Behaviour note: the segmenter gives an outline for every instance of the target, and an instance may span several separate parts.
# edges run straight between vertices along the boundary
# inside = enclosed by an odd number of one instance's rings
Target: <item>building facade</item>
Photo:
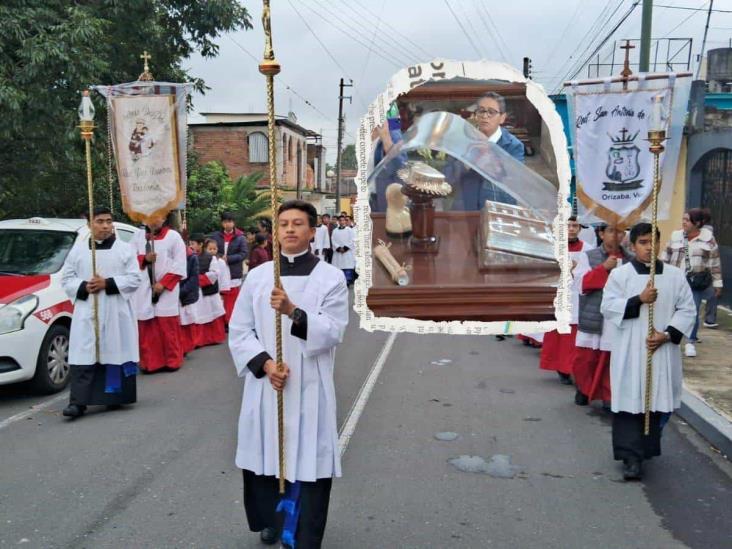
[[[263,190],[270,186],[269,167],[269,151],[267,117],[266,113],[202,113],[203,121],[189,123],[192,148],[199,156],[201,162],[219,161],[226,167],[232,179],[258,172],[264,174],[258,184]],[[326,195],[325,150],[320,135],[297,124],[296,118],[292,114],[288,117],[277,117],[275,124],[277,178],[284,200],[299,197],[312,203],[319,209]]]

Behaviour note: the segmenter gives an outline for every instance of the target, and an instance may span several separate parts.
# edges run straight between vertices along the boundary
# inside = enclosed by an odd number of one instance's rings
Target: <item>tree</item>
[[[37,215],[76,216],[85,209],[86,185],[83,148],[78,132],[76,111],[82,90],[92,84],[133,82],[142,71],[139,56],[143,49],[152,55],[151,70],[158,81],[190,81],[200,93],[207,89],[204,82],[183,68],[183,62],[196,52],[207,58],[216,57],[219,46],[213,41],[223,33],[251,27],[250,16],[237,0],[208,0],[204,2],[185,0],[100,0],[92,2],[70,2],[66,0],[4,0],[0,5],[0,139],[3,145],[0,149],[0,217]],[[94,97],[97,112],[94,163],[96,198],[101,200],[108,196],[106,178],[106,111],[102,102]]]
[[[357,170],[357,160],[355,148],[355,144],[348,144],[343,150],[341,154],[341,169],[353,170]]]
[[[236,181],[232,181],[224,165],[216,160],[200,165],[197,156],[193,151],[189,151],[187,200],[188,233],[202,233],[207,234],[220,228],[220,217],[223,212],[230,212],[234,214],[237,227],[244,229],[255,224],[256,219],[270,207],[270,196],[268,191],[258,189],[257,184],[265,174],[261,171],[239,177]]]

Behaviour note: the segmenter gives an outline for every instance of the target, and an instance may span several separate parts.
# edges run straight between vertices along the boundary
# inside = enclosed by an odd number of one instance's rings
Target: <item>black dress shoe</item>
[[[561,384],[566,385],[572,385],[572,383],[570,375],[560,372],[558,372],[559,379]]]
[[[262,530],[260,534],[260,539],[264,544],[268,545],[272,545],[276,543],[279,539],[279,533],[276,528],[268,527]]]
[[[84,413],[86,409],[86,405],[70,404],[62,411],[63,416],[67,417],[76,418],[81,417]]]
[[[574,400],[576,405],[582,406],[586,406],[589,404],[589,400],[587,396],[586,396],[578,390],[577,390],[575,394],[575,398]]]
[[[627,459],[622,462],[624,463],[623,470],[623,477],[625,481],[632,480],[642,480],[642,467],[641,460],[637,459]]]

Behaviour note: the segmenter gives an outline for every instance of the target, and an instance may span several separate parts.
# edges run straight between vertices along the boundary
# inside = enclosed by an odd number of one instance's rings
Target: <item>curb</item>
[[[723,454],[728,459],[732,459],[732,423],[712,408],[702,399],[683,387],[681,406],[677,413],[682,418]]]

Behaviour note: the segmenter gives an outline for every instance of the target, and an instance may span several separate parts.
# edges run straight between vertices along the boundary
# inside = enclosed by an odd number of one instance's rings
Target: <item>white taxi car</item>
[[[62,390],[68,382],[70,370],[68,360],[69,335],[73,306],[61,285],[61,270],[66,257],[76,242],[88,238],[89,231],[85,219],[47,219],[37,218],[0,221],[0,385],[32,380],[32,384],[38,392],[50,393]],[[123,241],[129,242],[138,230],[133,226],[115,222],[116,236]]]

